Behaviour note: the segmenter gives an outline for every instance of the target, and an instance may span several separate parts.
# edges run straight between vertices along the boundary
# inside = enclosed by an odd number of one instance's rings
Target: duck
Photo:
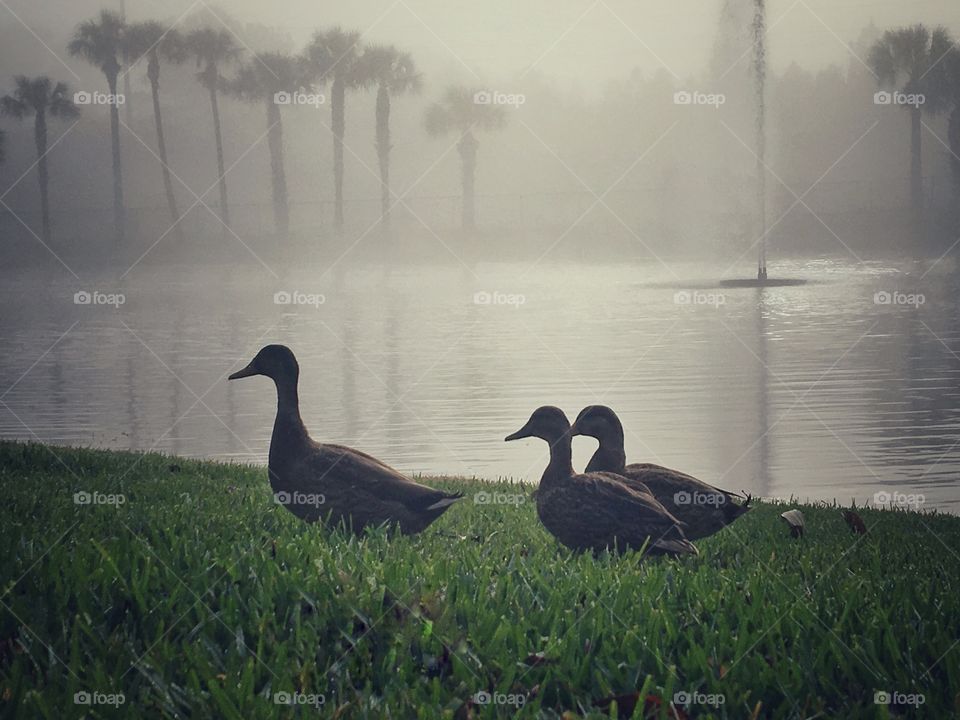
[[[714,534],[744,515],[750,508],[751,495],[744,497],[715,487],[688,474],[659,465],[648,463],[626,464],[623,427],[616,413],[609,407],[602,405],[591,405],[581,411],[572,425],[571,434],[593,437],[600,444],[586,467],[587,472],[599,471],[616,473],[626,478],[629,485],[649,491],[675,517],[684,523],[686,538],[693,540],[703,538]]]
[[[685,537],[681,522],[670,514],[650,493],[627,485],[624,478],[614,473],[595,471],[577,474],[572,467],[572,440],[569,420],[561,409],[553,406],[543,406],[535,410],[521,429],[507,436],[505,442],[532,437],[544,440],[550,445],[550,461],[542,476],[536,496],[537,513],[542,524],[560,543],[573,550],[600,552],[607,549],[619,552],[644,549],[647,555],[674,555],[697,554],[697,549]]]
[[[277,393],[277,411],[270,443],[268,462],[268,473],[275,500],[299,518],[307,522],[326,521],[334,526],[342,525],[357,535],[367,528],[386,524],[402,534],[418,534],[437,519],[452,505],[463,497],[462,493],[449,493],[414,482],[381,461],[359,450],[336,444],[319,443],[311,438],[301,419],[298,394],[299,365],[293,352],[287,346],[274,344],[263,347],[246,367],[230,375],[228,381],[262,375],[273,380]]]

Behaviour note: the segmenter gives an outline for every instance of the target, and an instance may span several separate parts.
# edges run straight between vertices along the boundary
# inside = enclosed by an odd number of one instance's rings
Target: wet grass
[[[389,537],[380,530],[360,539],[302,523],[272,501],[264,469],[141,455],[0,443],[2,594],[0,608],[0,711],[6,717],[376,718],[601,717],[631,716],[763,718],[953,717],[960,685],[960,518],[874,510],[859,511],[870,532],[855,536],[833,506],[805,506],[807,537],[794,540],[778,517],[784,506],[764,503],[726,531],[698,543],[700,557],[672,561],[570,554],[541,529],[528,487],[439,478],[428,482],[468,495],[420,537]],[[877,691],[899,693],[896,705],[875,705]],[[520,493],[518,503],[473,502],[481,490],[501,502]],[[696,694],[695,701],[670,710],[675,693]],[[90,504],[74,504],[77,492],[99,493]],[[903,703],[918,693],[925,697],[919,710]],[[283,705],[284,692],[303,705]]]

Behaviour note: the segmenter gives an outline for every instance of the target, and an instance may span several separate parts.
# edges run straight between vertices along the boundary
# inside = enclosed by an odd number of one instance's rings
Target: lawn
[[[677,560],[571,554],[546,533],[537,520],[530,486],[430,477],[424,481],[468,495],[419,537],[390,537],[380,529],[360,539],[301,522],[272,501],[265,468],[203,462],[169,457],[0,443],[2,586],[0,601],[0,707],[4,717],[378,718],[609,717],[827,718],[954,717],[960,685],[960,520],[954,516],[862,509],[867,535],[854,535],[836,506],[802,506],[808,532],[795,540],[778,516],[787,506],[764,502],[730,528],[697,544],[701,555]]]

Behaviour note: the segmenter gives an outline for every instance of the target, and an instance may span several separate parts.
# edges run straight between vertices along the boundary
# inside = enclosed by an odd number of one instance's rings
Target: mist
[[[946,717],[956,710],[960,494],[960,6],[942,1],[833,3],[822,0],[682,0],[678,2],[361,0],[329,6],[298,0],[0,0],[0,489],[0,588],[0,702],[5,716],[288,717],[295,705],[331,718],[888,717]]]
[[[667,254],[737,256],[762,232],[751,214],[755,180],[751,39],[747,14],[725,14],[721,3],[654,13],[613,5],[509,8],[493,6],[467,19],[438,5],[358,4],[334,19],[289,3],[266,14],[258,2],[176,8],[129,3],[129,21],[150,18],[182,31],[206,25],[228,28],[244,55],[300,52],[317,29],[338,24],[361,31],[363,43],[390,43],[411,53],[423,81],[419,95],[394,98],[391,117],[393,233],[405,240],[390,243],[400,256],[435,257],[437,232],[459,243],[459,164],[455,137],[430,138],[424,130],[424,110],[452,85],[504,96],[502,128],[479,135],[476,202],[488,255],[574,257],[587,239],[596,260]],[[896,248],[904,233],[910,169],[909,114],[873,103],[878,81],[867,64],[870,47],[888,26],[910,19],[949,27],[957,22],[931,3],[844,9],[774,3],[767,9],[768,197],[770,221],[786,216],[770,233],[769,243],[784,253],[844,251],[834,233],[852,248]],[[130,237],[120,252],[129,262],[172,261],[221,256],[219,221],[207,208],[215,204],[217,174],[206,94],[192,60],[163,68],[161,96],[174,194],[186,212],[179,228],[206,242],[173,248],[159,174],[146,60],[120,72],[131,95],[122,109],[121,148]],[[331,238],[333,184],[330,104],[318,89],[322,104],[284,107],[281,114],[291,225],[285,248],[299,247],[322,265],[342,242],[352,258],[377,250],[380,184],[374,140],[375,88],[348,93],[344,196],[346,230]],[[119,251],[103,236],[110,217],[110,139],[105,106],[91,106],[74,122],[50,123],[52,223],[58,227],[49,249],[76,264]],[[258,254],[277,251],[276,230],[270,219],[270,163],[263,109],[224,94],[221,115],[235,232]],[[32,4],[10,4],[3,27],[3,66],[14,72],[50,74],[81,93],[107,92],[102,72],[65,52],[76,23],[97,10],[96,4],[72,3],[67,12]],[[50,255],[29,236],[40,212],[32,183],[19,178],[36,161],[28,123],[8,127],[4,234],[11,261]],[[923,173],[932,222],[920,242],[933,249],[950,246],[954,220],[946,114],[926,118]],[[675,103],[676,92],[723,94],[723,105],[683,106]],[[523,250],[515,251],[517,231],[524,233]],[[236,257],[257,262],[242,246]]]

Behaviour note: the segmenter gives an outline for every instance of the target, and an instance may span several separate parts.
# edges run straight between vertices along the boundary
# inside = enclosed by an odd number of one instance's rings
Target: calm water
[[[775,289],[722,289],[712,285],[726,268],[672,264],[673,274],[660,266],[542,267],[477,266],[473,271],[443,268],[345,270],[320,278],[304,269],[277,281],[258,267],[244,270],[166,269],[143,271],[122,281],[19,272],[3,277],[0,433],[4,437],[113,448],[151,449],[191,456],[265,463],[275,404],[273,388],[266,378],[226,382],[267,341],[289,344],[300,359],[302,415],[315,438],[361,447],[407,473],[438,473],[537,480],[546,460],[546,445],[540,441],[502,442],[540,404],[557,404],[572,417],[586,404],[602,402],[618,410],[626,428],[628,458],[665,463],[725,487],[771,496],[867,501],[879,490],[924,494],[927,507],[960,511],[960,328],[957,305],[960,277],[951,262],[856,264],[824,261],[777,265],[773,274],[808,278],[811,284]],[[79,290],[124,293],[123,306],[75,305],[72,296]],[[323,294],[323,304],[274,304],[275,291]],[[897,295],[889,305],[874,302],[880,292],[923,293],[923,305]],[[575,464],[583,466],[595,442],[577,439]],[[490,305],[474,302],[477,291],[495,294]]]

